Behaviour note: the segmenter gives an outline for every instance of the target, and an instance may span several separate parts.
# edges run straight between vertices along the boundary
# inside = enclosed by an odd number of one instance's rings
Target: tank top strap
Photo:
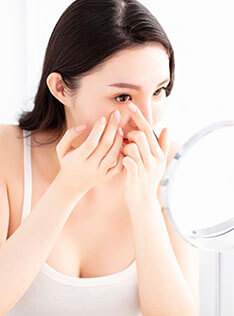
[[[31,208],[32,186],[32,177],[31,158],[31,136],[29,136],[25,138],[26,135],[28,135],[29,131],[25,130],[23,130],[23,134],[24,138],[23,137],[24,145],[24,199],[22,215],[21,222],[22,223],[26,217],[27,217],[30,212]]]

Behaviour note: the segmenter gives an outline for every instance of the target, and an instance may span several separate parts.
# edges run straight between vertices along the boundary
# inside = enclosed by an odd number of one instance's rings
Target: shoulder
[[[13,160],[18,159],[20,154],[19,150],[23,151],[22,150],[22,139],[19,137],[22,136],[22,131],[19,127],[18,125],[2,124],[0,124],[0,153],[1,151],[0,160],[0,164],[1,172],[3,172],[7,170],[6,166],[11,166]]]
[[[19,140],[18,136],[22,136],[22,131],[19,127],[18,125],[4,124],[0,124],[0,144],[2,145],[6,144],[5,145],[9,144],[10,146],[14,140],[15,141]]]
[[[0,146],[4,146],[0,148],[2,151],[5,147],[6,153],[8,149],[12,149],[15,148],[15,145],[22,143],[22,139],[23,133],[22,129],[20,129],[18,125],[2,124],[0,124]]]

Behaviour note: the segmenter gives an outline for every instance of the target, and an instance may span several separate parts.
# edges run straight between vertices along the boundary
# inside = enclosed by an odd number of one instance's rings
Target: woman
[[[174,79],[174,53],[166,34],[154,16],[141,4],[135,0],[79,0],[72,3],[61,16],[51,35],[46,52],[42,74],[32,111],[24,113],[19,117],[19,125],[2,125],[0,138],[3,154],[1,158],[1,202],[0,295],[0,315],[86,315],[147,315],[198,315],[198,296],[193,252],[174,232],[161,211],[159,184],[170,161],[178,149],[178,144],[170,142],[164,128],[157,140],[152,129],[162,118],[165,105],[165,97],[170,94]],[[131,112],[129,105],[135,106],[137,112]],[[105,118],[103,123],[99,122],[101,117]],[[80,131],[76,131],[75,127],[80,127]]]

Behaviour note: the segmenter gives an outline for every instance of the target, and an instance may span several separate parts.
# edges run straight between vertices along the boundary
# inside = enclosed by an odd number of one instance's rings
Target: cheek
[[[152,115],[153,117],[153,125],[154,125],[160,121],[161,120],[162,120],[164,112],[163,109],[163,105],[161,105],[163,104],[159,105],[153,109]]]

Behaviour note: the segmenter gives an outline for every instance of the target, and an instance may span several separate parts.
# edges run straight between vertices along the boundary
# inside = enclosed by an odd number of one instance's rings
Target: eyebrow
[[[114,83],[107,86],[110,86],[122,88],[128,88],[137,90],[141,90],[142,88],[141,86],[135,85],[128,83]],[[166,79],[159,84],[157,85],[159,86],[165,83],[171,79]]]

